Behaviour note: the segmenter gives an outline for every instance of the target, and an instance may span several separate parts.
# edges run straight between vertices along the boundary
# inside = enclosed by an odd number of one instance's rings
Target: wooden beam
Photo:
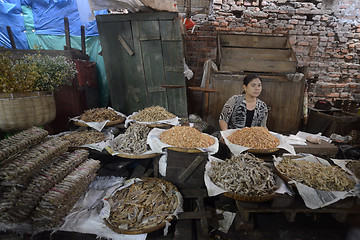
[[[65,34],[66,44],[65,48],[68,50],[71,50],[71,43],[70,36],[69,21],[67,17],[64,17],[64,22]]]
[[[83,54],[86,54],[86,49],[85,34],[85,27],[83,26],[81,26],[81,47]]]
[[[12,49],[16,49],[16,45],[14,39],[13,33],[10,26],[6,26],[7,30],[11,45]]]
[[[195,170],[204,159],[204,157],[202,156],[198,156],[189,166],[179,177],[180,182],[185,182],[189,177]]]
[[[130,56],[133,56],[134,54],[134,53],[123,38],[122,38],[120,34],[118,35],[118,39],[123,46]]]

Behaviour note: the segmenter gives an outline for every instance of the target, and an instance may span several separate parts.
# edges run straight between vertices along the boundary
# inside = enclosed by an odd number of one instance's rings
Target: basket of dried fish
[[[271,200],[277,196],[275,192],[278,187],[276,183],[275,176],[273,173],[263,160],[256,157],[250,153],[244,153],[236,156],[232,155],[231,159],[226,159],[225,161],[211,157],[211,161],[207,163],[205,176],[208,176],[209,181],[205,180],[209,192],[210,188],[216,190],[210,190],[215,192],[222,193],[228,197],[239,201],[250,202],[262,202]]]
[[[150,127],[155,128],[153,127],[164,128],[169,128],[174,125],[179,125],[179,121],[177,117],[173,114],[169,112],[164,108],[159,106],[153,106],[142,109],[138,112],[135,112],[131,115],[127,117],[125,124],[125,126],[132,122],[137,122],[143,124],[145,124]]]
[[[102,107],[104,108],[96,108],[87,110],[81,115],[78,117],[70,119],[73,120],[75,125],[88,127],[90,122],[91,123],[101,123],[106,122],[104,126],[113,126],[124,122],[126,118],[126,116],[125,115],[120,113],[109,107],[108,108]]]
[[[324,164],[321,162],[309,161],[301,159],[295,159],[288,157],[284,157],[279,161],[275,162],[275,171],[285,182],[294,181],[303,184],[311,188],[323,191],[349,191],[355,188],[355,182],[353,178],[342,169],[339,167],[328,164]]]
[[[107,145],[105,148],[110,154],[118,156],[123,158],[138,159],[152,158],[161,155],[152,151],[147,143],[147,136],[152,129],[146,125],[141,124],[137,123],[132,123],[126,130],[124,134],[120,134],[115,138],[107,143]]]
[[[166,147],[174,151],[192,153],[199,153],[203,151],[201,149],[207,148],[217,143],[216,138],[209,135],[205,134],[194,128],[186,126],[175,126],[161,133],[159,136],[160,141],[171,146]]]
[[[60,136],[59,135],[60,139],[65,140],[70,142],[69,150],[82,149],[88,149],[91,144],[94,144],[99,143],[105,141],[107,137],[104,133],[93,130],[85,130],[81,131],[76,131],[68,132]]]
[[[107,198],[104,206],[109,210],[109,214],[104,219],[107,226],[115,232],[123,234],[137,234],[148,233],[159,229],[165,226],[167,222],[170,222],[178,213],[182,211],[181,200],[181,195],[175,186],[171,183],[161,179],[153,178],[145,178],[141,179],[131,179],[123,186],[116,190]]]

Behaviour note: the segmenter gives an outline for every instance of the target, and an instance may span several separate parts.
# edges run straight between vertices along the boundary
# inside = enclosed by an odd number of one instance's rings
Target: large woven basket
[[[0,131],[7,132],[18,131],[26,129],[32,126],[38,126],[43,125],[52,121],[55,119],[56,113],[55,99],[53,93],[49,92],[32,92],[28,93],[6,93],[0,94]]]

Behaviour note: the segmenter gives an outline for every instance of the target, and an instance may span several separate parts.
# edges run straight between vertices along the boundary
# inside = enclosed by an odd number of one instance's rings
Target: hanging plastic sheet
[[[20,49],[25,48],[25,49],[29,48],[26,39],[25,31],[25,27],[22,15],[21,6],[19,0],[1,0],[0,9],[0,46],[3,46],[7,48],[11,48],[10,40],[6,26],[10,26],[13,33],[15,43],[16,47]]]

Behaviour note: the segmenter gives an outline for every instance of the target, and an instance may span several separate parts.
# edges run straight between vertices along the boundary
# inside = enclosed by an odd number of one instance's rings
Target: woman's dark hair
[[[261,80],[258,76],[254,74],[249,74],[251,75],[248,75],[244,78],[243,83],[246,87],[253,79],[257,79],[257,78]]]
[[[258,76],[254,74],[249,74],[251,75],[248,75],[244,78],[243,83],[246,87],[253,79],[260,79],[261,82],[261,80]],[[245,94],[245,90],[243,90],[242,94]]]

